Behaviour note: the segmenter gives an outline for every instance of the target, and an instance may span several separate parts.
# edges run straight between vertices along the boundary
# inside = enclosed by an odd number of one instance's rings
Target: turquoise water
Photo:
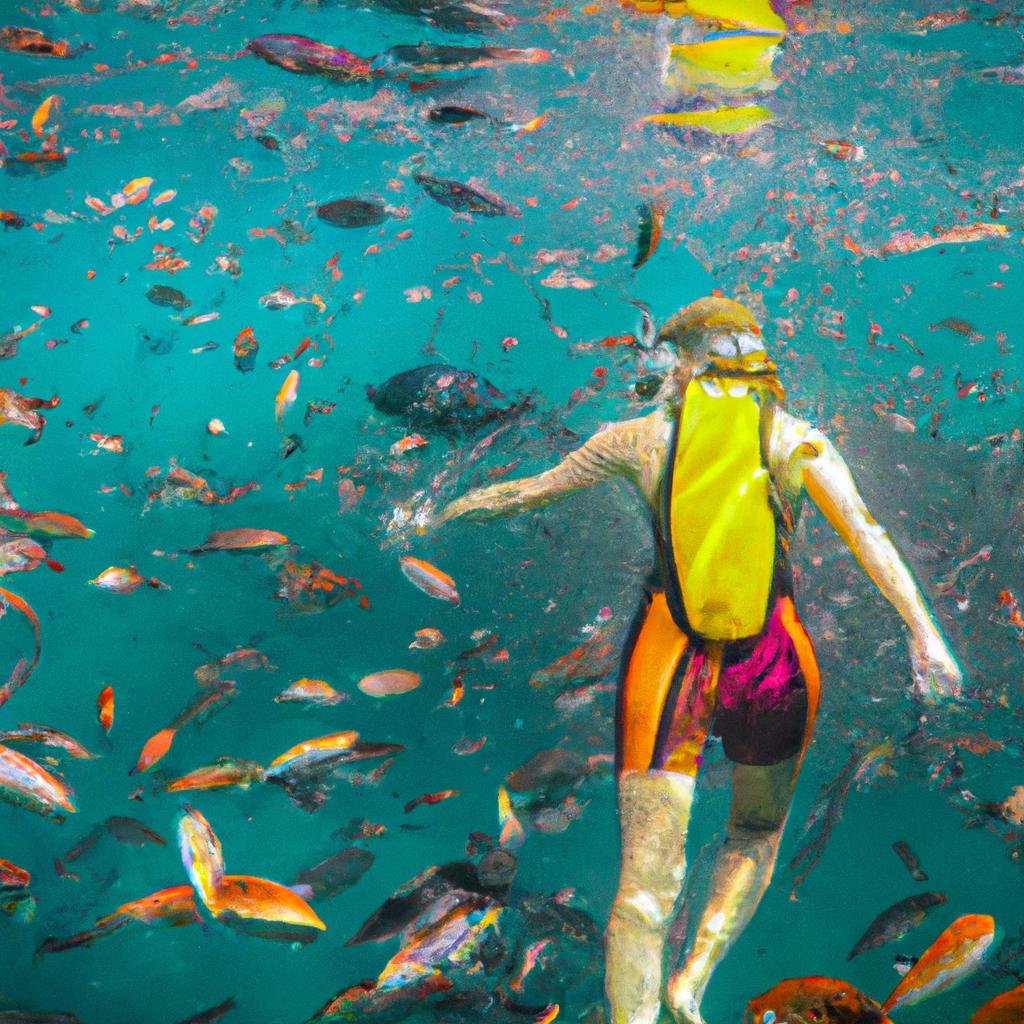
[[[646,370],[631,347],[596,348],[602,338],[640,331],[639,299],[658,320],[714,287],[751,305],[775,344],[794,411],[825,426],[851,463],[869,504],[911,561],[977,695],[972,715],[939,714],[928,728],[937,741],[854,788],[819,864],[791,902],[792,858],[817,795],[855,752],[907,735],[914,722],[901,626],[819,515],[807,511],[798,544],[799,606],[822,659],[826,696],[772,887],[754,921],[716,975],[703,1007],[709,1023],[739,1020],[747,1000],[787,975],[838,974],[879,998],[895,985],[894,954],[917,955],[959,913],[994,913],[1003,934],[1003,967],[1022,972],[1021,865],[990,827],[963,828],[974,802],[1001,802],[1020,783],[1021,638],[998,594],[1023,596],[1020,363],[1022,85],[1019,18],[980,2],[946,28],[930,4],[799,4],[773,63],[778,87],[749,94],[775,111],[774,123],[732,139],[638,123],[674,103],[660,74],[667,42],[699,36],[701,27],[601,3],[584,13],[553,5],[513,5],[493,36],[451,32],[398,11],[333,3],[103,3],[96,14],[68,4],[0,4],[4,21],[93,48],[67,61],[2,52],[2,142],[11,155],[37,147],[30,117],[47,95],[61,97],[49,121],[68,165],[47,177],[2,175],[2,205],[27,223],[4,231],[0,329],[14,332],[51,313],[0,365],[0,387],[60,401],[36,446],[17,425],[0,427],[3,471],[24,509],[70,512],[96,531],[89,541],[55,540],[49,554],[65,568],[4,577],[40,614],[44,651],[37,671],[0,711],[0,728],[33,721],[66,731],[103,757],[59,762],[81,810],[62,825],[0,803],[0,856],[32,872],[33,920],[0,920],[0,1008],[75,1012],[83,1022],[176,1021],[235,996],[234,1020],[299,1024],[343,988],[378,974],[397,945],[343,945],[390,892],[427,867],[462,858],[470,831],[498,834],[497,787],[535,752],[556,747],[601,761],[613,752],[611,687],[556,704],[560,689],[614,681],[613,658],[587,679],[531,688],[530,677],[578,645],[607,607],[609,636],[620,645],[653,555],[639,501],[617,486],[579,495],[544,513],[485,527],[458,523],[409,547],[457,580],[462,606],[432,601],[404,580],[386,528],[397,504],[452,497],[513,462],[516,475],[543,469],[606,421],[634,414],[633,381]],[[291,883],[300,871],[355,843],[376,855],[367,875],[338,897],[315,903],[328,931],[305,949],[236,934],[215,922],[172,930],[131,926],[92,946],[34,959],[42,939],[81,931],[122,903],[185,881],[174,834],[183,801],[161,784],[224,755],[267,763],[296,742],[345,729],[406,747],[380,782],[338,780],[325,806],[311,815],[275,786],[187,794],[220,835],[229,869]],[[301,32],[365,56],[418,41],[547,48],[551,60],[464,73],[414,90],[402,79],[352,85],[288,73],[241,51],[255,35]],[[479,437],[426,432],[430,444],[398,457],[388,451],[409,430],[371,407],[364,389],[408,368],[440,361],[473,370],[531,408],[470,459]],[[584,812],[562,832],[527,831],[513,896],[572,890],[571,902],[603,925],[615,887],[617,848],[612,779],[596,769],[574,795]],[[213,531],[240,527],[280,530],[299,548],[296,558],[360,580],[370,607],[350,598],[308,615],[275,598],[276,574],[258,555],[182,555]],[[204,724],[184,726],[165,759],[145,776],[128,777],[144,743],[195,697],[194,668],[247,645],[258,647],[278,669],[238,675],[235,700]],[[889,847],[907,840],[947,902],[907,937],[846,965],[846,954],[877,912],[918,889]],[[520,218],[454,216],[413,183],[415,172],[477,183],[523,211]],[[225,506],[146,500],[172,459],[221,491],[256,480],[260,488]],[[960,1020],[1014,979],[989,970],[939,1001],[901,1012],[898,1021]],[[109,815],[136,816],[168,841],[135,849],[106,836],[59,877],[52,863]],[[900,230],[919,235],[977,221],[1006,225],[1006,237],[873,257]],[[314,217],[318,203],[374,194],[399,211],[377,227],[343,230]],[[714,751],[692,841],[696,861],[722,831],[726,775]],[[665,234],[653,259],[633,273],[637,208],[644,196],[666,204]],[[549,114],[537,131],[431,124],[425,111],[442,103],[476,108],[509,125]],[[570,988],[545,980],[566,1021],[578,1019],[600,993],[600,954]],[[321,678],[352,699],[321,710],[272,701],[290,681]],[[171,588],[113,595],[86,584],[108,566],[136,565]],[[413,668],[424,680],[412,694],[376,701],[355,688],[369,671]],[[31,631],[13,610],[0,621],[3,666],[31,655]],[[93,207],[139,177],[152,177],[148,200],[101,215]],[[261,345],[251,374],[235,369],[231,344],[249,326]],[[273,400],[290,369],[299,369],[298,400],[277,427]],[[105,684],[116,690],[116,720],[108,741],[96,721],[95,698]],[[269,311],[258,300],[280,286],[325,303]],[[192,303],[182,314],[145,299],[154,283],[180,289]],[[159,243],[191,264],[174,275],[145,269]],[[331,835],[355,817],[387,828],[361,841]],[[440,628],[448,641],[431,651],[408,650],[415,629]],[[864,160],[836,161],[821,144],[835,139],[864,147]],[[470,666],[462,703],[440,709],[461,666]],[[449,788],[460,796],[403,813],[409,799]],[[205,204],[218,212],[201,243],[188,223]],[[339,479],[365,489],[356,506],[340,512]],[[124,453],[98,451],[89,434],[124,436]],[[309,337],[315,347],[276,371],[268,365]],[[331,414],[302,419],[307,402],[337,403]],[[496,646],[462,663],[486,629]],[[551,287],[557,268],[588,287]],[[484,737],[480,751],[458,756],[452,746]],[[216,312],[220,319],[186,327],[180,318]],[[283,459],[282,438],[293,433],[303,446]],[[224,273],[216,259],[235,258],[241,274]],[[35,758],[60,751],[21,744]]]

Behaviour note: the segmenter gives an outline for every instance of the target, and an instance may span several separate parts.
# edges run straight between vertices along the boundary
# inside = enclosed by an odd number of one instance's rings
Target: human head
[[[739,302],[719,296],[707,296],[693,302],[679,310],[660,329],[657,341],[673,349],[679,361],[680,369],[690,374],[707,372],[734,375],[770,375],[776,372],[776,366],[766,351],[760,327],[751,312]]]

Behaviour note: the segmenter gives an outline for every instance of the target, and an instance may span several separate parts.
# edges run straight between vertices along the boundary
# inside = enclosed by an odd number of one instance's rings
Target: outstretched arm
[[[915,692],[926,698],[958,694],[962,680],[961,672],[928,608],[914,579],[886,531],[869,513],[844,460],[829,440],[816,431],[810,431],[794,453],[801,466],[803,483],[809,495],[854,554],[858,561],[886,599],[894,606],[910,630]]]
[[[538,475],[479,488],[451,502],[438,516],[438,524],[462,516],[477,519],[511,516],[534,509],[573,492],[615,476],[634,477],[636,471],[633,456],[636,446],[630,442],[637,431],[635,420],[613,426],[594,435],[585,444],[554,467]]]

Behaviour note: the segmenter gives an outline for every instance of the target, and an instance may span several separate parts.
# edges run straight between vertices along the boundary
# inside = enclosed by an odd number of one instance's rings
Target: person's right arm
[[[454,500],[442,510],[436,521],[437,526],[457,517],[467,517],[475,520],[511,516],[535,509],[571,493],[616,476],[636,477],[634,434],[638,433],[637,420],[615,424],[596,434],[556,466],[538,475],[496,484],[474,490]]]

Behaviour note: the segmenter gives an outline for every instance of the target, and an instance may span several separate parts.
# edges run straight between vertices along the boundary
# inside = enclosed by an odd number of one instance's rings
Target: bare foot
[[[675,978],[668,986],[666,1004],[677,1024],[706,1024],[701,1014],[697,997],[689,990],[683,979]]]

